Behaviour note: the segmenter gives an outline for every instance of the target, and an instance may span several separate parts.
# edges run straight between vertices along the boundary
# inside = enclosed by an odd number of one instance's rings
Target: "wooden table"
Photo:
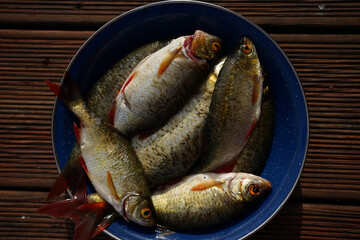
[[[299,76],[308,102],[310,121],[310,140],[305,166],[298,185],[292,197],[274,219],[249,239],[360,239],[360,41],[360,3],[356,1],[338,1],[334,0],[318,1],[307,0],[299,1],[273,1],[219,0],[210,2],[230,9],[246,17],[261,27],[277,41],[292,62]],[[150,2],[147,1],[60,1],[0,0],[0,239],[71,239],[74,233],[73,225],[69,220],[51,218],[33,213],[36,209],[43,205],[48,191],[58,174],[54,160],[51,142],[51,117],[55,97],[44,84],[44,78],[58,82],[72,57],[85,40],[102,25],[123,12]],[[95,239],[112,239],[103,233]]]

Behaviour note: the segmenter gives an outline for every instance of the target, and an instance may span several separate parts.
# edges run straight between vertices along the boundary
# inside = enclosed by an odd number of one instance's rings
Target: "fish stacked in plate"
[[[230,220],[243,213],[271,190],[271,182],[256,175],[261,173],[271,148],[274,117],[274,109],[270,89],[264,82],[264,78],[255,47],[251,40],[245,37],[240,40],[238,45],[229,56],[220,58],[222,43],[219,37],[198,30],[192,35],[180,37],[171,41],[155,42],[141,47],[126,56],[110,69],[94,86],[87,97],[83,98],[69,73],[65,72],[63,87],[47,81],[49,87],[79,119],[79,124],[74,124],[74,130],[77,141],[66,165],[51,189],[47,201],[52,200],[66,190],[71,191],[71,198],[51,203],[36,211],[55,217],[71,218],[75,223],[75,239],[90,239],[106,228],[117,219],[121,218],[148,227],[157,227],[178,231],[186,231],[210,227]],[[86,184],[88,177],[96,192],[87,195]]]

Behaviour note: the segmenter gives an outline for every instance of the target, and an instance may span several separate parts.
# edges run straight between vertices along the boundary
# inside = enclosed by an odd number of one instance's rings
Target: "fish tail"
[[[92,238],[93,238],[100,233],[106,229],[117,219],[118,215],[116,212],[112,212],[104,217],[99,224],[93,233],[91,237]]]
[[[106,212],[108,206],[106,202],[97,202],[93,203],[87,203],[82,205],[77,208],[78,211],[83,213],[77,218],[73,218],[75,225],[75,231],[74,240],[87,240],[92,238],[105,229],[101,224]]]
[[[55,198],[65,191],[70,189],[72,193],[75,194],[82,191],[82,187],[83,181],[86,181],[85,173],[78,159],[80,155],[80,149],[78,144],[74,144],[73,150],[65,166],[53,185],[48,195],[46,200],[49,201]]]
[[[37,210],[36,209],[36,213],[48,215],[57,218],[68,218],[73,220],[75,224],[75,240],[87,240],[92,238],[105,229],[116,219],[110,214],[106,216],[108,206],[106,202],[102,202],[88,203],[87,199],[86,188],[86,178],[82,177],[78,184],[78,190],[75,192],[74,197],[67,199],[51,203],[44,206]]]
[[[48,80],[45,80],[46,83],[51,90],[75,115],[81,119],[82,113],[83,115],[85,103],[81,94],[75,82],[70,75],[68,71],[65,71],[64,78],[64,83],[66,86],[66,88],[64,88],[59,85]]]

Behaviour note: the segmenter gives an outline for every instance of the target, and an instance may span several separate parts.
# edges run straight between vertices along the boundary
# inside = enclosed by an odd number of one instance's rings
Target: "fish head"
[[[260,68],[260,63],[255,46],[252,41],[248,38],[247,37],[243,37],[240,41],[238,45],[235,49],[233,53],[233,56],[239,61],[235,61],[237,62],[239,67],[246,71],[255,72],[253,71],[258,71]]]
[[[232,196],[234,196],[237,200],[244,201],[252,201],[260,198],[265,195],[269,192],[271,191],[272,187],[271,183],[267,180],[258,176],[253,175],[251,174],[247,174],[239,173],[232,182],[230,187]]]
[[[222,40],[218,37],[207,33],[200,30],[196,30],[193,36],[188,36],[184,43],[185,52],[189,58],[195,61],[207,60],[208,61],[214,60],[219,54],[221,52],[222,46]]]
[[[127,219],[136,223],[142,226],[150,227],[156,225],[155,216],[152,205],[147,199],[140,195],[131,195],[124,200],[124,206],[125,214]]]

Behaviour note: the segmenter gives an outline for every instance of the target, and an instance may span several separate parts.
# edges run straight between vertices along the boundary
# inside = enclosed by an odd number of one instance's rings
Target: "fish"
[[[189,172],[189,174],[211,172],[223,172],[222,168],[229,168],[228,172],[231,172],[241,151],[245,145],[259,117],[261,110],[262,88],[263,86],[261,65],[254,45],[249,38],[243,36],[238,45],[228,57],[223,66],[219,74],[211,101],[209,113],[204,127],[203,152],[198,162]]]
[[[265,80],[263,90],[263,96],[262,100],[261,111],[259,119],[245,146],[241,152],[236,164],[233,170],[235,172],[246,172],[251,173],[256,175],[260,175],[265,165],[270,153],[272,145],[274,132],[275,112],[274,100],[269,84]]]
[[[183,177],[172,184],[165,184],[153,190],[151,197],[156,214],[159,228],[180,231],[199,230],[219,225],[240,216],[250,210],[252,206],[265,198],[268,193],[272,190],[271,182],[261,177],[247,173],[201,173]],[[104,201],[96,192],[88,196],[95,202],[99,202]]]
[[[166,182],[184,176],[190,168],[199,158],[201,151],[203,127],[208,113],[212,95],[219,72],[226,58],[222,58],[217,62],[208,76],[201,84],[195,95],[191,97],[178,113],[177,113],[161,128],[149,136],[143,135],[136,135],[130,142],[136,153],[141,163],[147,178],[151,187],[162,185]]]
[[[150,197],[150,191],[146,177],[139,161],[129,142],[111,127],[96,116],[85,103],[74,81],[68,72],[65,72],[64,81],[66,88],[64,88],[47,80],[46,82],[50,88],[78,118],[82,127],[80,128],[74,123],[74,132],[80,147],[81,152],[80,163],[89,178],[97,193],[121,215],[125,220],[134,222],[143,226],[154,226],[156,223],[152,210],[152,205]]]
[[[88,106],[92,108],[92,111],[96,113],[97,116],[107,122],[109,122],[109,112],[113,106],[113,102],[117,95],[118,91],[136,66],[145,58],[149,55],[155,52],[168,44],[170,42],[167,40],[163,40],[161,41],[155,41],[144,45],[138,48],[131,52],[121,59],[108,70],[94,85],[90,90],[85,99]]]
[[[258,176],[246,173],[201,173],[199,174],[189,175],[185,177],[180,181],[172,185],[166,185],[154,191],[151,197],[157,217],[158,224],[171,230],[180,231],[197,230],[212,227],[220,224],[239,216],[249,210],[253,204],[257,202],[269,193],[272,187],[269,181]]]
[[[155,41],[144,45],[134,50],[121,59],[108,70],[94,85],[90,90],[85,97],[86,104],[98,118],[105,122],[109,122],[109,112],[112,108],[114,99],[116,98],[118,89],[122,86],[128,76],[137,65],[138,63],[149,55],[167,45],[170,42],[167,40],[163,40],[159,41]],[[65,165],[56,181],[54,183],[47,197],[47,201],[54,199],[66,190],[71,194],[71,190],[76,192],[78,187],[77,183],[79,178],[79,174],[84,174],[78,159],[81,154],[79,144],[75,141],[72,151]]]
[[[209,72],[210,68],[209,62],[213,61],[220,53],[222,44],[221,39],[216,36],[211,35],[198,29],[193,35],[179,37],[173,40],[166,46],[147,57],[139,63],[128,77],[120,89],[114,103],[113,108],[109,111],[110,121],[118,131],[130,138],[137,134],[163,124],[182,107],[188,98],[200,84]]]

